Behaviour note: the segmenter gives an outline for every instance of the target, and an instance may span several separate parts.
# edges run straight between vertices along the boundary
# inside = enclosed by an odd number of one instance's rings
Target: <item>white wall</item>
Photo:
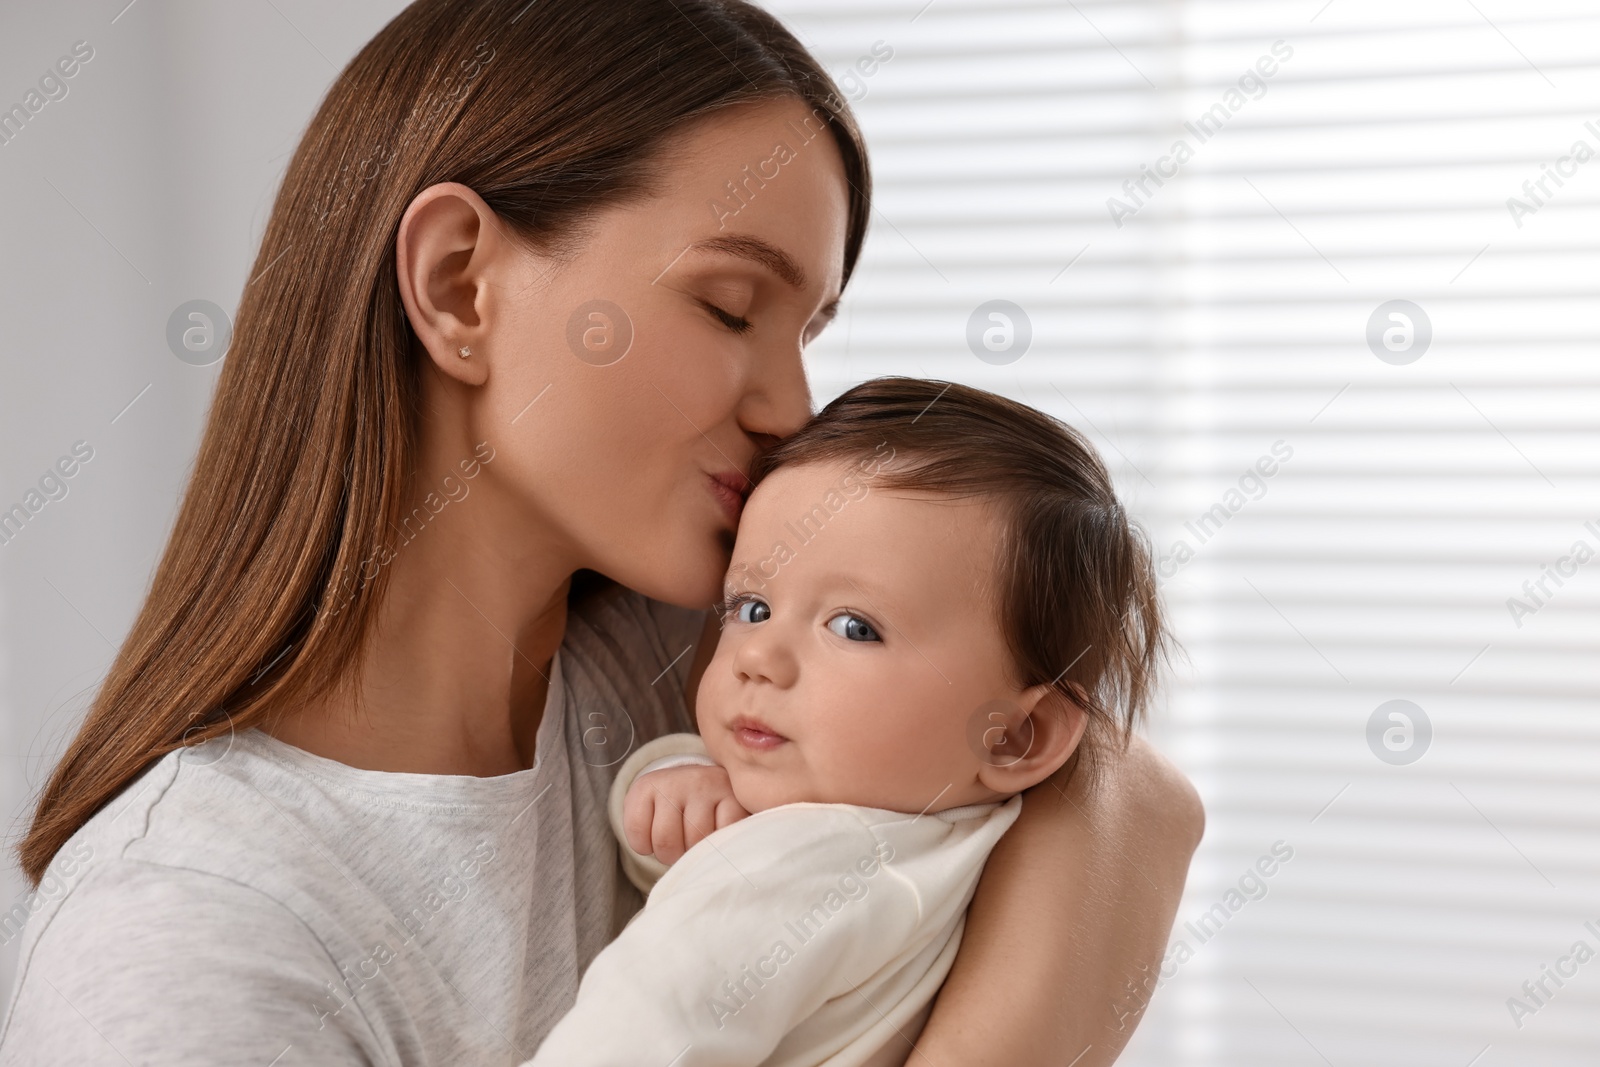
[[[337,69],[403,5],[396,0],[328,5],[302,0],[221,4],[149,0],[75,3],[5,5],[0,14],[0,107],[20,102],[57,60],[85,40],[94,53],[66,83],[67,96],[48,102],[0,152],[0,291],[6,326],[0,334],[0,509],[12,506],[79,440],[94,454],[67,482],[67,496],[48,503],[0,552],[0,815],[10,843],[22,832],[32,796],[70,736],[141,602],[193,459],[220,364],[194,366],[175,358],[166,341],[167,320],[177,306],[197,298],[234,310],[287,157]],[[22,898],[23,883],[9,855],[0,873],[0,914]],[[0,946],[0,990],[9,991],[14,973],[16,938]]]

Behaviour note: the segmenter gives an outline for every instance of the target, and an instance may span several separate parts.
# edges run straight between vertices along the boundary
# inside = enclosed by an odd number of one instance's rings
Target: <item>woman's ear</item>
[[[1087,725],[1087,713],[1083,706],[1047,683],[1028,688],[1014,700],[994,701],[979,710],[973,742],[980,759],[978,778],[985,787],[999,794],[1014,794],[1041,782],[1060,768],[1077,749]]]
[[[452,182],[430,186],[415,197],[400,220],[396,240],[397,283],[404,308],[413,330],[438,370],[467,385],[481,385],[487,378],[488,320],[493,314],[493,272],[511,247],[493,210],[468,186]]]

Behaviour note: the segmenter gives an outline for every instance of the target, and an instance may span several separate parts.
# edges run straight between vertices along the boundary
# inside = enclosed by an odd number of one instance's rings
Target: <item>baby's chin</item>
[[[815,789],[789,775],[768,768],[745,766],[728,766],[730,785],[735,797],[744,808],[752,814],[788,804],[821,801]]]
[[[753,814],[802,800],[801,790],[784,787],[782,783],[773,783],[769,776],[758,772],[747,772],[737,775],[730,772],[730,784],[736,799],[749,812]]]
[[[792,775],[771,768],[744,766],[729,769],[730,785],[737,800],[751,814],[792,803],[838,803],[873,808],[884,808],[881,797],[860,795],[849,789],[829,789],[810,781],[798,780]],[[886,809],[913,813],[923,805],[906,801]]]

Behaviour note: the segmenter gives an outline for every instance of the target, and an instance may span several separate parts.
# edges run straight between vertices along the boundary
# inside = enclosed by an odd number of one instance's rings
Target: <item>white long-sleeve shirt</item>
[[[959,947],[966,911],[989,852],[1021,812],[1020,794],[1002,803],[983,803],[922,815],[842,804],[794,803],[759,812],[700,841],[654,883],[644,907],[584,973],[575,1004],[524,1067],[758,1067],[851,1067],[904,1062]],[[664,755],[692,752],[699,741],[693,735],[668,735],[634,753],[619,771],[612,794],[613,823],[631,877],[660,862],[632,853],[621,836],[620,799],[640,769]]]

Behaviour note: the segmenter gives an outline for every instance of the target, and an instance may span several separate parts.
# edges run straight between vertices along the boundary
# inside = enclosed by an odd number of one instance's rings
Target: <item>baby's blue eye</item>
[[[758,623],[770,618],[770,607],[763,602],[752,600],[747,600],[738,605],[737,616],[739,621],[749,623]]]
[[[830,619],[827,624],[830,631],[848,640],[868,642],[882,640],[877,632],[869,623],[857,616],[847,613],[842,613]]]

